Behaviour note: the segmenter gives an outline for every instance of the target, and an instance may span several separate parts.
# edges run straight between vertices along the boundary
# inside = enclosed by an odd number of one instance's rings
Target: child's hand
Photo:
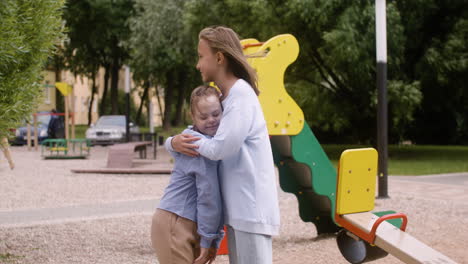
[[[211,264],[216,258],[218,249],[216,248],[210,248],[209,251],[209,260],[208,264]]]
[[[194,157],[199,156],[199,153],[194,150],[194,149],[198,148],[198,146],[194,144],[192,144],[193,141],[197,141],[201,138],[197,137],[187,134],[180,134],[173,137],[171,143],[174,150],[180,153],[190,156]]]
[[[210,253],[208,248],[201,248],[200,254],[197,259],[194,260],[193,264],[204,264],[208,261],[210,260]]]

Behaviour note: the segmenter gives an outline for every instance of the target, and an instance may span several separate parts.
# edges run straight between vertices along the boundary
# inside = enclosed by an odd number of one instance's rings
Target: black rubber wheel
[[[355,264],[362,263],[375,260],[384,257],[388,255],[388,253],[376,246],[373,246],[361,239],[357,240],[347,234],[347,230],[342,229],[337,236],[337,241],[338,247],[341,253],[346,260],[351,263]]]

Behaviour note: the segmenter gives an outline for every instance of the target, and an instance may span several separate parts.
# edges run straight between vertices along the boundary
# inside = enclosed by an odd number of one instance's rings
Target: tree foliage
[[[93,78],[101,65],[106,70],[105,83],[105,91],[107,96],[107,84],[110,77],[112,82],[110,88],[111,96],[111,100],[107,100],[104,95],[102,105],[104,106],[110,102],[111,106],[111,112],[118,115],[118,89],[119,71],[123,64],[129,58],[128,49],[122,44],[128,39],[130,32],[127,22],[133,13],[133,0],[68,0],[64,13],[64,18],[68,31],[68,40],[65,47],[65,58],[68,68],[77,74],[83,74]],[[105,112],[105,108],[101,108],[102,112]]]
[[[420,81],[423,100],[415,115],[415,120],[410,126],[410,130],[406,136],[419,143],[454,144],[468,144],[468,91],[467,87],[468,79],[468,23],[468,1],[449,0],[445,1],[431,0],[429,1],[398,1],[397,6],[404,19],[405,31],[405,54],[406,62],[403,69],[410,79]]]
[[[288,70],[285,77],[286,87],[304,111],[306,118],[316,134],[324,141],[361,143],[370,143],[375,140],[377,107],[375,47],[375,9],[373,1],[307,0],[292,0],[286,1],[270,0],[237,1],[231,0],[194,0],[188,2],[184,21],[189,24],[193,35],[204,26],[221,24],[231,26],[243,37],[253,37],[263,41],[280,33],[291,33],[299,40],[300,54],[297,60]],[[466,21],[467,1],[387,1],[388,74],[389,128],[391,142],[397,142],[408,138],[418,142],[458,142],[467,135],[466,87],[466,59],[467,54]],[[429,125],[427,119],[448,124],[439,132],[441,141],[434,141],[434,134],[426,133],[428,140],[424,140],[421,131],[437,131]],[[441,97],[454,99],[441,101]]]
[[[171,121],[174,115],[177,118],[176,123],[180,124],[182,116],[182,109],[188,87],[194,84],[195,72],[195,63],[194,59],[196,52],[196,47],[191,40],[191,36],[184,25],[181,21],[185,11],[184,0],[137,0],[135,5],[136,15],[129,22],[132,33],[127,45],[131,48],[131,53],[132,59],[130,63],[135,77],[140,82],[147,81],[151,82],[154,86],[162,86],[164,89],[165,107],[163,119],[164,128],[168,129],[171,125]],[[176,110],[175,114],[172,113]]]
[[[59,43],[62,33],[62,23],[61,16],[63,1],[51,0],[25,1],[13,0],[2,0],[0,4],[0,117],[0,138],[7,135],[8,129],[17,127],[21,121],[27,118],[36,108],[42,92],[41,75],[47,58],[52,55],[54,45]]]
[[[198,32],[204,27],[212,25],[224,25],[234,28],[242,38],[254,38],[266,40],[278,34],[291,33],[298,39],[300,46],[299,58],[287,70],[285,78],[286,88],[302,108],[310,126],[323,142],[373,143],[376,136],[377,93],[376,88],[375,7],[373,1],[361,0],[352,1],[332,0],[253,0],[249,1],[231,0],[135,0],[134,11],[126,23],[131,31],[128,41],[123,41],[130,52],[130,62],[135,78],[146,87],[150,84],[163,88],[165,101],[164,125],[167,129],[173,121],[179,122],[184,102],[188,95],[187,91],[201,82],[195,69]],[[408,139],[424,143],[454,143],[468,142],[468,92],[466,88],[467,78],[467,18],[468,2],[456,0],[402,0],[387,2],[388,79],[389,121],[390,142],[397,142]],[[111,42],[103,32],[101,38],[106,43]],[[89,2],[103,3],[107,1],[85,0]],[[113,43],[121,43],[123,38]]]

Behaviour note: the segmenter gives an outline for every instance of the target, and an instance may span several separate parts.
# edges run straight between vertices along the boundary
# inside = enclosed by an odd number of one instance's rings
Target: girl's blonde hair
[[[259,91],[257,85],[257,75],[254,69],[249,65],[243,52],[238,35],[230,28],[219,26],[212,27],[208,27],[202,30],[199,34],[199,38],[207,41],[209,45],[214,52],[222,52],[227,59],[228,63],[228,67],[237,78],[243,79],[249,83],[257,95],[259,95]]]
[[[205,97],[214,96],[218,98],[220,97],[220,93],[215,87],[207,85],[202,85],[197,87],[192,91],[190,99],[190,106],[192,117],[195,113],[195,110],[198,103],[201,98]]]

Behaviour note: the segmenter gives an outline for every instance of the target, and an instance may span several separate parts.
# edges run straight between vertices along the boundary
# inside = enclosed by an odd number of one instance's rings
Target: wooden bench
[[[152,141],[142,141],[138,142],[133,142],[121,144],[114,145],[109,148],[107,163],[107,168],[133,168],[133,162],[134,152],[139,152],[140,158],[146,158],[147,154],[147,146],[152,145]]]

